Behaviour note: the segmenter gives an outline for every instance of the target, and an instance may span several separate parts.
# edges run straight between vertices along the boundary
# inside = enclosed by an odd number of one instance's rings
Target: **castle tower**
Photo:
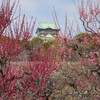
[[[60,29],[56,27],[55,23],[44,23],[40,22],[39,27],[38,27],[36,32],[37,36],[44,40],[44,41],[56,39],[54,38],[58,37],[58,32],[59,34]]]

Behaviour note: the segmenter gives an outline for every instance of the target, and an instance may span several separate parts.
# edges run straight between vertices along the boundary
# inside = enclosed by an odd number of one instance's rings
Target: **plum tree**
[[[46,91],[46,84],[48,81],[50,74],[56,69],[57,65],[57,63],[48,56],[51,54],[47,53],[49,54],[43,58],[42,58],[40,54],[40,50],[36,50],[38,51],[36,52],[32,62],[28,62],[23,65],[21,62],[21,64],[17,66],[11,63],[10,61],[14,58],[21,53],[24,48],[26,43],[32,35],[35,22],[36,21],[32,22],[33,18],[32,16],[31,20],[29,24],[27,20],[24,19],[26,18],[24,14],[22,19],[21,21],[21,17],[20,13],[19,13],[18,17],[15,17],[15,13],[17,8],[19,4],[19,1],[15,0],[11,7],[10,0],[2,0],[2,2],[0,8],[0,99],[2,100],[6,100],[20,99],[24,100],[28,98],[35,99],[35,100],[48,98],[49,92],[48,92],[49,90]],[[46,95],[43,93],[47,93]],[[19,11],[20,12],[20,8]]]

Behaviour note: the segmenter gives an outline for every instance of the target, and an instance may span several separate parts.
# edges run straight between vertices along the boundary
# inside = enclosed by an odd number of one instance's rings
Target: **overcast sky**
[[[77,17],[78,17],[76,8],[75,7],[73,0],[21,0],[21,4],[22,12],[26,14],[26,15],[29,19],[32,15],[35,19],[36,17],[36,21],[35,30],[36,30],[41,20],[41,22],[53,22],[53,18],[52,14],[53,8],[54,6],[58,17],[59,22],[63,32],[64,28],[65,20],[65,13],[67,13],[68,19],[69,20],[71,21],[74,20],[75,15]]]
[[[71,21],[75,20],[75,16],[78,20],[78,16],[77,11],[74,4],[73,0],[20,0],[21,7],[21,11],[23,15],[24,14],[27,16],[28,20],[32,17],[30,16],[33,16],[35,20],[36,17],[36,23],[34,32],[35,32],[41,20],[41,22],[54,22],[53,19],[52,13],[53,9],[54,6],[59,20],[60,25],[62,29],[62,31],[64,31],[65,17],[65,13],[67,13],[68,21],[70,20]],[[12,3],[14,0],[11,0]],[[74,0],[76,1],[78,0]]]

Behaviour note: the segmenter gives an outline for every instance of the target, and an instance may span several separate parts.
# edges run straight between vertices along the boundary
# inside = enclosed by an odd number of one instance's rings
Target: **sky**
[[[78,18],[78,13],[74,3],[73,0],[20,0],[21,10],[22,15],[24,14],[26,15],[28,20],[30,20],[30,19],[33,15],[34,20],[36,17],[36,23],[34,29],[34,33],[35,33],[38,27],[40,22],[52,22],[50,23],[54,22],[52,14],[53,8],[54,6],[56,11],[56,12],[59,22],[60,26],[62,30],[62,32],[64,32],[65,22],[65,13],[67,13],[68,22],[70,25],[73,21],[73,20],[75,21],[76,19],[75,18],[79,19]],[[13,1],[15,0],[11,0],[11,4]],[[75,29],[75,24],[74,27]],[[77,2],[76,3],[77,5]]]

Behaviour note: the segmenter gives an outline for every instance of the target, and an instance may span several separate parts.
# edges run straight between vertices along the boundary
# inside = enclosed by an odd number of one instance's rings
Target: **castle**
[[[46,23],[40,22],[39,27],[38,27],[36,32],[37,36],[41,38],[41,39],[45,41],[49,40],[53,40],[58,37],[58,35],[60,30],[61,29],[57,27],[55,23]]]

